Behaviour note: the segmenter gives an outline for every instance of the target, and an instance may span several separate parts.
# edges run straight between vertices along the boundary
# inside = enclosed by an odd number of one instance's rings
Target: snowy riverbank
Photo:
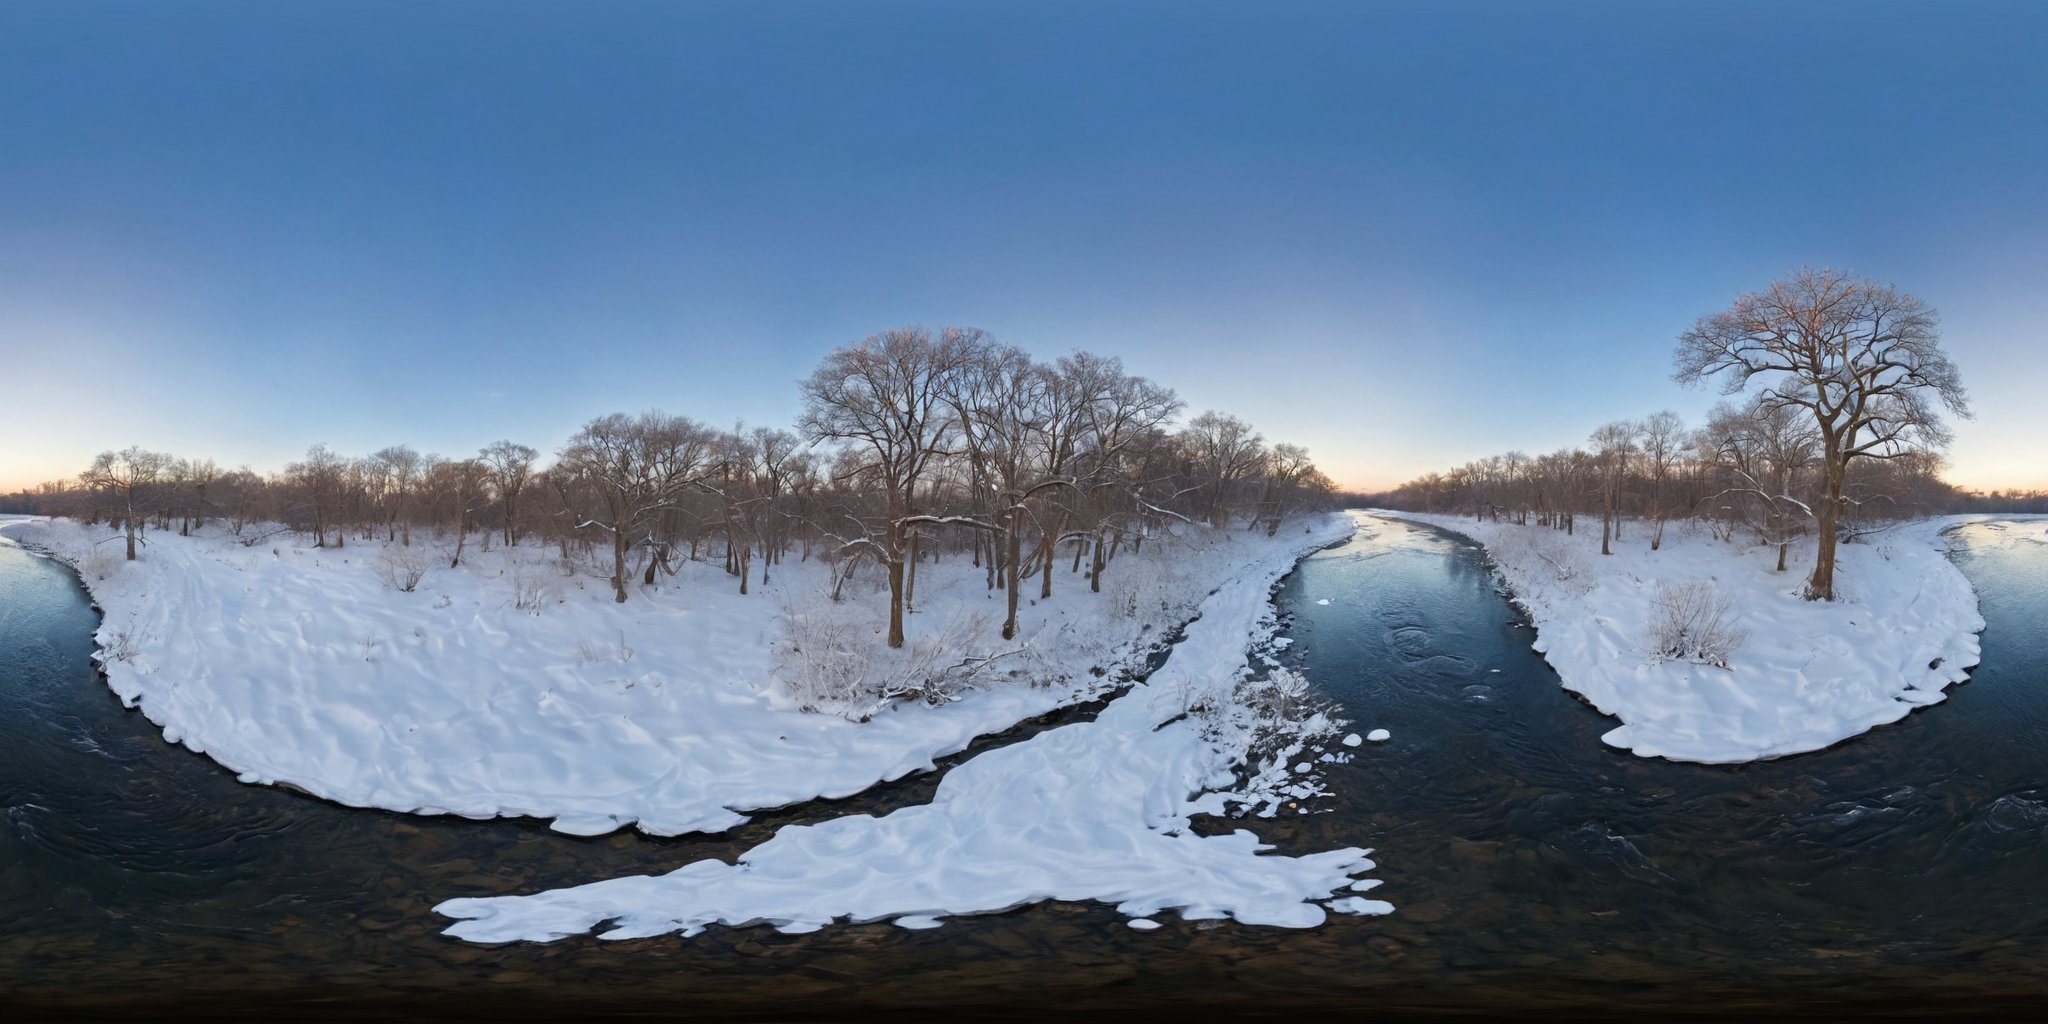
[[[1610,557],[1600,555],[1599,522],[1582,523],[1575,536],[1535,525],[1475,521],[1470,517],[1385,512],[1452,531],[1481,542],[1537,630],[1533,645],[1555,668],[1564,686],[1624,723],[1602,737],[1606,742],[1641,755],[1710,763],[1742,762],[1821,749],[1939,701],[1978,661],[1982,620],[1969,581],[1945,558],[1944,530],[1982,515],[1910,522],[1838,549],[1837,602],[1809,602],[1800,596],[1813,556],[1811,539],[1793,546],[1786,572],[1775,572],[1776,547],[1716,540],[1689,524],[1671,523],[1660,551],[1650,551],[1647,526],[1630,522]],[[1727,601],[1727,623],[1741,639],[1723,666],[1657,658],[1651,652],[1651,620],[1658,602],[1689,584],[1704,584],[1697,592]]]
[[[378,578],[378,544],[314,550],[283,534],[248,548],[211,527],[200,537],[152,533],[142,561],[122,562],[111,531],[59,520],[7,524],[8,534],[77,565],[106,617],[98,636],[112,690],[163,728],[166,738],[206,754],[251,783],[284,783],[344,804],[426,813],[550,818],[559,831],[596,835],[630,824],[655,835],[728,829],[750,812],[852,793],[915,771],[1021,720],[1102,693],[1223,581],[1292,564],[1306,535],[1297,524],[1278,537],[1197,528],[1119,556],[1096,595],[1079,575],[1059,578],[1053,598],[1027,607],[1022,628],[1032,650],[1002,664],[1026,678],[988,687],[947,705],[895,704],[860,724],[839,715],[801,712],[776,679],[792,667],[783,624],[792,609],[837,616],[847,628],[872,628],[882,602],[858,583],[841,606],[823,601],[827,575],[817,563],[780,566],[773,584],[744,597],[717,567],[697,564],[617,605],[604,581],[565,575],[548,550],[471,547],[460,569],[431,568],[414,593],[399,593]],[[992,621],[1001,601],[985,589],[983,573],[959,558],[922,567],[911,640]],[[1333,516],[1316,522],[1314,538],[1349,525]]]
[[[531,895],[453,899],[435,909],[457,920],[448,933],[474,941],[550,940],[606,926],[600,937],[622,939],[676,932],[692,936],[711,924],[769,924],[788,932],[814,931],[838,919],[891,920],[907,928],[934,927],[944,916],[998,911],[1043,900],[1110,901],[1139,928],[1157,927],[1148,917],[1171,908],[1192,919],[1229,917],[1250,924],[1307,927],[1324,922],[1327,913],[1387,914],[1391,905],[1351,894],[1378,884],[1354,877],[1374,867],[1365,850],[1342,849],[1298,857],[1271,855],[1249,830],[1204,837],[1190,831],[1190,815],[1222,810],[1243,756],[1241,724],[1187,713],[1188,707],[1226,703],[1243,674],[1246,651],[1276,629],[1269,591],[1300,556],[1349,535],[1350,522],[1333,515],[1307,534],[1293,532],[1211,594],[1161,670],[1109,704],[1095,720],[1064,726],[966,761],[945,775],[932,802],[879,817],[861,815],[785,829],[731,863],[705,859],[660,876],[625,877]]]

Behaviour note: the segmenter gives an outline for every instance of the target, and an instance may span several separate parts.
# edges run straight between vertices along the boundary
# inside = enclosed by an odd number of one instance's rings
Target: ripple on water
[[[2037,794],[2030,792],[2026,794],[2008,794],[1993,800],[1983,813],[1982,818],[1985,827],[1997,833],[2039,833],[2048,823],[2048,802],[2044,802]]]

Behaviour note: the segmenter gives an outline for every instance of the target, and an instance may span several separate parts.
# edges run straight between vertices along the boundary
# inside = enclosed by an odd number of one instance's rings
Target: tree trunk
[[[975,538],[977,557],[977,564],[985,569],[986,590],[994,591],[1000,584],[999,553],[1003,538],[1008,534],[984,539],[978,531]],[[985,560],[980,559],[982,546],[985,542],[988,547]]]
[[[1833,578],[1836,556],[1836,527],[1845,479],[1845,469],[1842,457],[1830,450],[1827,454],[1825,467],[1826,491],[1822,505],[1818,512],[1818,546],[1814,570],[1806,588],[1806,599],[1834,601]]]
[[[613,531],[614,549],[614,572],[612,579],[615,591],[615,603],[625,603],[628,598],[626,579],[626,556],[628,544],[622,526]]]
[[[1021,562],[1021,531],[1017,528],[1016,517],[1012,512],[1006,533],[1006,601],[1007,611],[1001,637],[1006,640],[1013,639],[1017,631],[1017,620],[1020,596],[1020,574],[1016,571]]]
[[[1057,521],[1055,529],[1044,540],[1045,551],[1042,573],[1040,600],[1049,600],[1052,595],[1052,578],[1055,559],[1057,538],[1064,534],[1070,518],[1063,513]]]
[[[921,532],[914,529],[910,531],[908,542],[908,552],[909,564],[905,586],[904,600],[906,612],[914,614],[915,588],[921,544]]]
[[[1606,489],[1602,520],[1602,537],[1601,552],[1603,556],[1611,555],[1610,538],[1616,532],[1614,520],[1614,491],[1611,485]]]
[[[1089,575],[1091,593],[1100,593],[1101,575],[1105,565],[1104,554],[1104,547],[1099,532],[1091,546],[1091,563]]]
[[[889,554],[887,569],[890,593],[890,612],[887,645],[892,648],[901,648],[905,642],[903,622],[904,618],[905,578],[903,556],[905,545],[904,531],[899,522],[892,522],[889,528]]]

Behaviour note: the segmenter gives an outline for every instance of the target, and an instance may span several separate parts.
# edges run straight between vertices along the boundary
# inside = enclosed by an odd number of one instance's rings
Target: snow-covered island
[[[1442,514],[1385,512],[1464,535],[1481,544],[1535,628],[1534,648],[1545,656],[1566,688],[1624,723],[1603,736],[1606,742],[1644,756],[1708,763],[1734,763],[1822,749],[1944,699],[1944,687],[1964,680],[1980,656],[1977,635],[1985,625],[1968,579],[1946,558],[1945,530],[1985,516],[1951,516],[1905,522],[1838,549],[1835,602],[1805,600],[1801,591],[1814,554],[1810,546],[1793,545],[1784,571],[1777,571],[1778,546],[1715,533],[1697,519],[1671,523],[1654,551],[1646,524],[1626,523],[1609,556],[1602,556],[1598,526],[1571,534],[1546,525]]]

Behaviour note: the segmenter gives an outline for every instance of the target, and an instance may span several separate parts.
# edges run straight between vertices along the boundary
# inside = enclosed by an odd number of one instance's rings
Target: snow
[[[1776,547],[1715,539],[1698,523],[1672,522],[1658,551],[1649,550],[1649,526],[1630,521],[1609,557],[1600,555],[1600,522],[1582,520],[1574,537],[1549,528],[1438,515],[1385,513],[1449,529],[1480,542],[1536,628],[1535,649],[1544,654],[1565,687],[1624,723],[1603,736],[1605,742],[1641,755],[1704,763],[1736,763],[1821,749],[1943,700],[1946,686],[1964,680],[1979,658],[1977,634],[1985,627],[1969,582],[1945,556],[1944,530],[1984,516],[1955,516],[1905,523],[1857,543],[1838,546],[1835,602],[1806,601],[1800,596],[1814,556],[1810,537],[1790,547],[1787,571],[1775,572]],[[1659,584],[1677,585],[1705,580],[1730,606],[1730,622],[1747,635],[1722,666],[1660,659],[1649,653],[1649,624]]]
[[[1161,670],[1109,703],[1096,719],[1046,731],[1025,742],[991,750],[955,767],[942,779],[932,802],[878,817],[859,815],[785,828],[732,863],[703,859],[661,876],[628,876],[531,895],[451,899],[435,909],[456,920],[448,934],[477,942],[544,941],[601,929],[603,939],[699,933],[711,925],[770,924],[784,931],[812,931],[838,919],[926,922],[952,915],[994,912],[1046,900],[1108,902],[1135,920],[1174,908],[1188,919],[1232,918],[1247,924],[1310,928],[1325,921],[1327,913],[1386,914],[1391,905],[1338,893],[1360,890],[1357,875],[1374,867],[1367,850],[1347,848],[1299,856],[1273,855],[1248,829],[1207,837],[1190,831],[1191,815],[1222,811],[1244,752],[1226,728],[1190,709],[1228,700],[1244,671],[1247,647],[1276,629],[1268,593],[1298,555],[1345,536],[1349,521],[1327,516],[1290,551],[1275,551],[1210,595]]]
[[[1391,734],[1388,729],[1381,728],[1377,728],[1372,730],[1367,734],[1366,739],[1372,742],[1385,742],[1391,738]]]
[[[1357,734],[1353,733],[1345,736],[1342,741],[1343,745],[1350,747],[1358,747],[1361,743],[1361,739]]]
[[[1371,900],[1358,897],[1347,897],[1329,902],[1330,908],[1342,913],[1358,915],[1381,915],[1391,913],[1395,908],[1385,901]]]
[[[424,813],[547,818],[563,832],[595,836],[628,825],[658,836],[729,828],[751,812],[852,793],[924,769],[983,735],[1112,688],[1210,589],[1248,564],[1268,565],[1298,548],[1299,537],[1189,528],[1186,540],[1154,539],[1113,561],[1099,595],[1063,570],[1052,598],[1025,607],[1020,639],[1034,638],[1028,655],[998,663],[1026,677],[939,706],[897,703],[862,724],[838,715],[800,712],[779,679],[792,669],[783,624],[791,609],[840,616],[867,637],[886,617],[886,600],[858,580],[842,606],[825,601],[825,569],[793,558],[748,597],[715,565],[688,563],[681,574],[614,605],[606,580],[565,575],[551,548],[483,549],[473,536],[462,569],[448,569],[445,550],[414,593],[394,591],[374,571],[381,544],[313,550],[288,533],[245,547],[214,525],[191,539],[153,530],[138,562],[126,562],[112,530],[61,520],[7,523],[8,534],[77,565],[106,617],[98,636],[111,689],[175,741],[212,758],[249,784],[288,784],[342,804]],[[911,643],[968,622],[992,637],[1001,602],[963,556],[921,565]],[[539,608],[520,608],[519,590],[542,595]]]

